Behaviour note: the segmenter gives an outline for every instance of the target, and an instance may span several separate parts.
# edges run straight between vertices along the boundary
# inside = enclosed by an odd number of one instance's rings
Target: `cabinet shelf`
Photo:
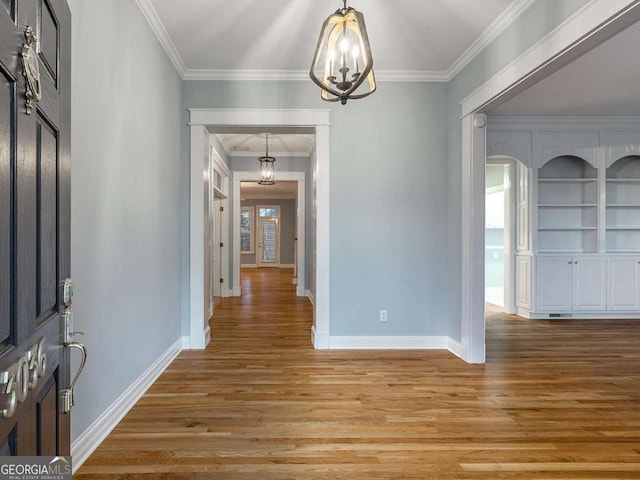
[[[538,207],[541,208],[580,208],[593,207],[597,207],[597,204],[593,203],[549,203],[547,204],[539,204]]]
[[[538,178],[539,183],[580,183],[597,182],[597,178]]]
[[[589,253],[591,252],[587,252],[583,249],[541,249],[540,248],[539,253],[543,253],[547,254],[551,253],[556,254],[580,254]]]
[[[597,227],[581,227],[575,226],[577,227],[565,226],[559,226],[557,227],[539,227],[538,230],[541,231],[588,231],[597,230]]]
[[[609,183],[640,183],[640,178],[608,178],[605,180]]]

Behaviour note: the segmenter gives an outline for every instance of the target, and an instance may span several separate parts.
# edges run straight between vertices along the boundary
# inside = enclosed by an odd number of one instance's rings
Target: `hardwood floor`
[[[488,310],[488,364],[471,366],[444,351],[314,351],[309,338],[312,310],[308,300],[295,297],[290,271],[256,269],[243,272],[244,297],[223,299],[212,321],[212,344],[204,351],[183,352],[79,471],[76,479],[354,479],[640,479],[640,321],[530,321]]]

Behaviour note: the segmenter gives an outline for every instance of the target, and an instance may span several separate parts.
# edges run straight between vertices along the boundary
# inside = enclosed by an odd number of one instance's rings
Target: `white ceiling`
[[[640,93],[638,87],[640,83],[640,63],[637,59],[637,52],[640,41],[640,22],[605,42],[509,101],[493,110],[489,115],[502,116],[640,116]]]
[[[228,156],[259,156],[265,154],[265,133],[216,133],[216,136],[220,142]],[[269,154],[275,156],[309,156],[314,146],[314,134],[269,133]]]
[[[342,6],[341,0],[322,1],[312,0],[136,0],[174,63],[186,78],[199,78],[203,71],[240,71],[303,72],[308,71],[322,23],[328,15]],[[471,58],[519,13],[530,4],[532,0],[352,0],[349,5],[363,12],[369,34],[376,72],[441,72],[444,79]]]
[[[294,181],[287,181],[277,182],[277,173],[276,171],[276,185],[260,185],[256,182],[241,182],[241,199],[245,200],[254,199],[295,199],[297,196],[298,183]]]

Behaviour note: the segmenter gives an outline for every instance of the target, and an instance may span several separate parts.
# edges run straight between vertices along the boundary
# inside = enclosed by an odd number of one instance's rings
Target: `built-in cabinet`
[[[617,318],[640,317],[640,119],[608,119],[504,118],[490,119],[487,140],[488,157],[511,157],[518,161],[516,205],[516,301],[518,313],[529,318],[573,317],[578,318]]]

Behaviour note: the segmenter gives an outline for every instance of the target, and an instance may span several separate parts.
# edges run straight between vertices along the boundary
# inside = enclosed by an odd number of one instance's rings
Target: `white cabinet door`
[[[573,258],[569,256],[538,256],[536,262],[536,284],[536,311],[552,313],[561,312],[566,312],[572,310],[572,276]]]
[[[606,275],[605,270],[606,262],[605,257],[593,256],[574,256],[573,261],[573,310],[578,311],[601,311],[606,309]]]
[[[608,309],[618,311],[634,311],[640,309],[640,257],[610,257],[608,261]]]

